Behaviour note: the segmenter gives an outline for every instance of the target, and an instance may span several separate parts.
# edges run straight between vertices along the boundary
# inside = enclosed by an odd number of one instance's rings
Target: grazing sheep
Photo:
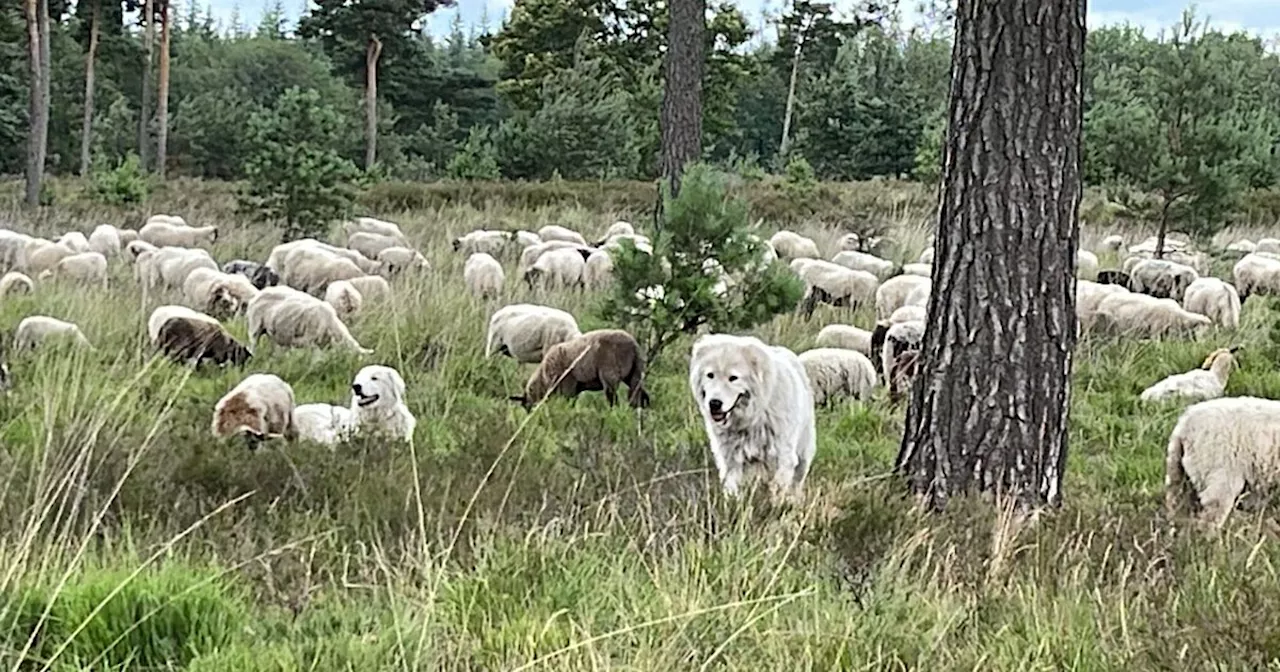
[[[84,234],[76,231],[66,233],[55,242],[70,249],[77,254],[93,251],[89,242]]]
[[[83,252],[62,258],[53,269],[44,271],[42,278],[54,278],[71,280],[80,284],[92,286],[106,287],[108,283],[108,267],[106,257],[98,252]]]
[[[500,256],[512,240],[513,234],[505,231],[493,230],[475,230],[453,240],[452,247],[454,251],[469,255],[480,253],[488,254],[492,256]]]
[[[1100,249],[1110,252],[1117,252],[1123,247],[1124,241],[1122,236],[1113,234],[1105,237],[1100,244]]]
[[[72,256],[75,252],[67,246],[38,239],[34,239],[31,244],[27,246],[25,267],[19,270],[25,270],[28,274],[38,276],[45,271],[54,269],[60,261],[68,256]]]
[[[1261,238],[1257,243],[1253,252],[1263,253],[1262,252],[1275,254],[1280,252],[1280,239],[1272,238]]]
[[[1103,284],[1082,280],[1077,280],[1076,287],[1076,312],[1078,320],[1078,331],[1083,332],[1091,330],[1095,323],[1098,306],[1105,297],[1114,293],[1129,293],[1124,285],[1116,284]]]
[[[129,256],[130,260],[136,262],[141,255],[145,252],[156,252],[159,248],[144,241],[139,240],[135,240],[126,244],[125,249]]]
[[[331,345],[340,345],[363,354],[368,354],[373,351],[361,346],[338,316],[333,306],[308,294],[285,287],[273,287],[262,291],[249,304],[246,312],[250,343],[255,343],[264,334],[277,345],[285,347],[323,347]]]
[[[27,264],[27,252],[28,246],[34,239],[29,236],[6,229],[0,229],[0,269],[10,270],[17,269],[25,269]]]
[[[1186,289],[1183,300],[1183,307],[1188,311],[1204,315],[1225,328],[1234,329],[1239,328],[1241,305],[1240,298],[1234,286],[1217,278],[1203,277],[1194,281]]]
[[[811,239],[790,231],[783,230],[776,233],[769,239],[769,243],[776,253],[778,257],[788,261],[800,258],[820,259],[822,256],[816,243]]]
[[[886,320],[899,308],[906,305],[913,292],[926,291],[931,287],[931,278],[915,275],[901,275],[888,279],[880,285],[875,294],[877,320]]]
[[[537,363],[542,360],[545,352],[555,345],[577,337],[581,332],[573,316],[562,310],[534,304],[512,304],[499,309],[490,318],[484,356],[489,357],[496,353],[512,357],[522,363]]]
[[[117,232],[119,236],[121,244],[126,246],[138,239],[138,231],[130,228],[117,228]]]
[[[930,264],[914,263],[909,263],[902,266],[902,270],[904,274],[908,274],[920,276],[927,278],[931,278],[932,272],[932,267]]]
[[[140,255],[137,264],[137,271],[142,275],[144,289],[164,288],[169,289],[181,289],[189,275],[196,269],[203,268],[217,271],[217,265],[207,251],[197,248],[163,247],[153,252]]]
[[[11,271],[0,277],[0,299],[16,294],[28,294],[32,292],[34,287],[31,278],[21,272]]]
[[[1190,371],[1169,376],[1144,390],[1139,397],[1144,401],[1159,401],[1177,398],[1196,401],[1223,396],[1230,372],[1235,365],[1235,354],[1241,346],[1230,347],[1211,352],[1199,368]]]
[[[79,346],[94,349],[77,325],[47,316],[29,316],[19,322],[14,337],[15,349],[21,350],[34,348],[51,338],[70,338]]]
[[[838,348],[819,348],[800,353],[799,358],[803,365],[812,387],[815,405],[825,405],[828,401],[844,396],[848,396],[861,400],[869,398],[876,383],[877,375],[873,364],[867,356],[854,350]]]
[[[855,309],[864,302],[873,300],[880,283],[876,276],[869,272],[853,270],[837,264],[818,259],[794,259],[790,266],[804,282],[806,286],[805,297],[800,310],[809,317],[819,302],[828,303],[835,306],[848,306]]]
[[[1239,253],[1240,255],[1252,253],[1257,251],[1257,245],[1253,242],[1247,239],[1241,239],[1230,244],[1225,248],[1227,252]]]
[[[543,253],[530,268],[524,272],[523,279],[531,289],[538,287],[544,289],[580,287],[583,283],[583,274],[585,270],[585,256],[578,248],[564,248]]]
[[[1131,277],[1130,290],[1159,298],[1167,298],[1179,301],[1183,298],[1186,288],[1199,278],[1199,274],[1191,267],[1171,261],[1152,259],[1146,259],[1134,265],[1130,273]]]
[[[316,296],[322,296],[326,288],[330,283],[340,280],[347,280],[365,275],[364,271],[350,259],[335,255],[324,249],[318,248],[303,248],[293,252],[284,266],[278,269],[282,283],[297,290]]]
[[[347,239],[347,248],[354,250],[371,259],[375,259],[382,250],[393,247],[403,247],[402,239],[366,232],[356,232]]]
[[[242,260],[233,260],[222,265],[222,272],[228,274],[237,274],[247,277],[255,288],[259,290],[278,285],[280,281],[278,273],[270,267],[250,261]]]
[[[170,224],[176,226],[186,226],[188,225],[186,221],[183,217],[179,216],[164,214],[153,214],[143,224],[156,223],[161,223]]]
[[[1255,253],[1247,255],[1235,264],[1233,268],[1234,283],[1242,303],[1255,294],[1266,296],[1271,295],[1280,295],[1280,260],[1263,254]]]
[[[926,328],[925,323],[912,321],[890,325],[885,334],[885,339],[880,353],[881,363],[881,370],[885,377],[885,383],[889,387],[891,396],[895,394],[897,390],[895,386],[902,381],[894,381],[894,363],[905,352],[921,349]]]
[[[522,277],[526,271],[533,266],[542,255],[548,252],[561,249],[570,249],[579,250],[584,259],[595,250],[592,248],[564,241],[549,241],[526,247],[522,252],[517,269]]]
[[[916,348],[899,353],[893,361],[889,368],[887,375],[890,381],[889,386],[889,398],[891,403],[896,404],[900,401],[919,371],[921,351]]]
[[[209,315],[182,305],[172,304],[159,306],[153,310],[148,319],[147,329],[149,342],[153,345],[158,345],[160,332],[164,324],[171,320],[180,319],[192,321],[201,321],[213,325],[220,325],[218,320]]]
[[[927,322],[927,309],[919,305],[904,305],[892,313],[888,320],[889,326],[905,322]]]
[[[391,247],[380,252],[377,258],[379,265],[378,272],[385,277],[394,277],[405,271],[425,271],[430,270],[430,264],[423,255],[412,249],[404,247]]]
[[[350,261],[367,273],[374,273],[379,272],[380,266],[379,262],[370,259],[356,251],[322,242],[311,238],[307,238],[280,244],[274,247],[268,257],[265,265],[282,274],[284,270],[292,261],[293,255],[302,252],[320,250],[328,253],[332,256],[344,258]]]
[[[1084,279],[1096,278],[1099,268],[1099,262],[1097,256],[1092,252],[1085,250],[1077,250],[1077,266],[1076,277]]]
[[[652,241],[648,237],[640,235],[620,235],[609,238],[605,240],[601,247],[606,250],[618,250],[622,249],[623,241],[628,241],[638,250],[647,254],[652,254],[653,250]]]
[[[239,434],[244,436],[250,450],[255,450],[260,442],[269,438],[283,437],[291,441],[297,435],[291,418],[295,404],[293,391],[289,384],[272,374],[253,374],[246,377],[215,404],[211,429],[213,435],[217,438],[224,438]]]
[[[352,220],[345,222],[342,227],[345,234],[349,237],[359,232],[365,232],[398,239],[402,245],[408,246],[408,242],[399,226],[391,222],[370,217],[356,217]]]
[[[1199,521],[1214,528],[1220,527],[1227,519],[1247,487],[1254,492],[1265,493],[1273,489],[1280,471],[1280,401],[1250,397],[1228,397],[1199,402],[1184,410],[1170,436],[1166,457],[1165,500],[1170,515],[1176,514],[1187,494],[1186,483],[1190,483],[1194,499],[1200,508]]]
[[[197,367],[207,361],[217,365],[230,364],[242,367],[252,356],[249,350],[235,339],[221,324],[202,319],[195,319],[187,317],[175,317],[165,321],[160,328],[154,344],[161,353],[177,362]]]
[[[548,349],[540,364],[528,381],[523,396],[511,396],[512,401],[519,401],[527,410],[538,403],[547,395],[554,392],[571,399],[586,391],[603,391],[610,406],[616,406],[618,384],[625,383],[628,388],[628,401],[633,408],[649,406],[649,396],[643,385],[645,359],[634,337],[622,330],[604,329],[585,333]]]
[[[375,275],[366,275],[349,279],[345,281],[357,290],[365,303],[376,303],[389,299],[391,295],[391,286],[385,278]]]
[[[96,252],[108,258],[119,256],[122,250],[122,242],[120,232],[115,226],[103,224],[98,226],[92,231],[87,240],[90,250]]]
[[[853,326],[837,324],[833,324],[822,328],[819,332],[815,341],[816,345],[823,348],[842,348],[856,351],[868,356],[872,351],[871,344],[872,332],[867,331]]]
[[[325,290],[324,301],[333,307],[339,316],[344,318],[359,312],[363,305],[363,298],[361,294],[349,281],[339,280],[329,284]]]
[[[1101,330],[1130,335],[1156,337],[1179,334],[1190,334],[1199,328],[1208,326],[1212,323],[1208,317],[1186,311],[1175,300],[1158,298],[1138,293],[1117,293],[1104,296],[1097,306],[1095,323]]]
[[[1131,283],[1131,279],[1130,275],[1122,270],[1116,269],[1104,269],[1097,272],[1096,283],[1104,285],[1118,285],[1123,287],[1127,290]]]
[[[481,252],[471,254],[464,265],[464,282],[469,292],[474,296],[484,299],[497,298],[501,293],[506,278],[501,264],[490,254]]]
[[[598,249],[590,254],[585,263],[583,279],[584,285],[590,290],[601,290],[612,284],[614,263],[610,251],[606,249]]]
[[[602,241],[607,241],[616,237],[625,236],[636,236],[637,234],[633,226],[628,222],[619,220],[611,224],[600,239]],[[597,245],[602,246],[606,242],[602,242]]]
[[[218,228],[214,226],[193,227],[157,221],[149,221],[138,232],[139,239],[161,248],[166,247],[173,247],[194,248],[214,244],[218,236]]]
[[[878,257],[874,255],[856,251],[847,250],[839,253],[833,258],[832,262],[851,269],[873,273],[880,281],[891,277],[900,271],[893,262]]]
[[[583,246],[587,245],[585,238],[577,232],[561,226],[555,225],[547,225],[538,230],[537,234],[542,241],[563,241]]]
[[[530,246],[539,244],[543,242],[540,236],[535,232],[523,230],[517,230],[514,235],[515,241],[519,247],[526,248]]]

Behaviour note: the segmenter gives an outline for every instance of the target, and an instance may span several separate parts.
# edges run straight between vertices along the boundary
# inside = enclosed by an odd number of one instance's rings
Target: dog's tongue
[[[727,418],[729,412],[725,412],[711,412],[711,416],[713,420],[717,422],[721,422]]]

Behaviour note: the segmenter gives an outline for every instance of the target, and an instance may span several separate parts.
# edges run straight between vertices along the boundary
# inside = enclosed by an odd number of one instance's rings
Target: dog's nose
[[[723,403],[718,399],[713,399],[709,401],[709,410],[713,413],[720,413],[723,408]]]
[[[362,388],[360,384],[353,384],[352,387],[353,392],[357,395],[362,395]]]

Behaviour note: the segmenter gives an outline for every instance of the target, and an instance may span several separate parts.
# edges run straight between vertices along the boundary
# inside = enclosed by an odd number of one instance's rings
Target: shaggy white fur
[[[842,348],[854,350],[870,357],[872,332],[849,325],[833,324],[822,328],[817,336],[815,341],[818,347],[833,348]]]
[[[1236,364],[1234,353],[1238,351],[1239,345],[1228,349],[1220,349],[1210,353],[1200,368],[1183,373],[1174,374],[1149,387],[1141,393],[1140,399],[1146,401],[1154,401],[1178,398],[1189,400],[1202,400],[1223,396],[1230,373]]]
[[[811,239],[790,231],[783,230],[774,234],[768,241],[778,257],[787,261],[799,258],[821,259],[822,255],[816,243]]]
[[[565,311],[535,304],[512,304],[497,310],[490,318],[485,350],[485,357],[492,356],[496,352],[510,356],[523,363],[537,363],[541,361],[546,350],[553,346],[579,336],[581,332],[574,317]]]
[[[1203,277],[1196,280],[1187,287],[1182,303],[1184,308],[1191,312],[1204,315],[1225,328],[1234,329],[1239,328],[1241,304],[1239,294],[1234,286],[1220,279],[1211,277]]]
[[[542,241],[562,241],[584,246],[587,244],[585,238],[577,232],[562,226],[554,225],[549,225],[541,228],[537,233],[539,237]]]
[[[497,298],[501,293],[506,278],[501,264],[490,254],[479,252],[470,255],[464,265],[464,282],[469,292],[474,296],[484,299]]]
[[[848,396],[861,400],[869,398],[876,383],[876,371],[870,359],[865,355],[854,350],[837,348],[819,348],[800,353],[799,358],[805,369],[812,388],[815,404],[821,405],[840,397]]]
[[[250,344],[255,343],[262,335],[266,335],[278,345],[285,347],[321,347],[337,345],[365,354],[372,353],[370,349],[361,346],[338,316],[333,306],[308,294],[286,287],[272,287],[261,291],[250,303],[246,311]]]
[[[37,347],[49,338],[68,338],[80,346],[93,349],[93,347],[77,325],[51,317],[38,315],[27,317],[20,321],[15,331],[14,342],[15,349],[21,350]]]
[[[192,248],[210,245],[216,242],[218,235],[217,226],[191,227],[186,225],[160,221],[148,221],[138,232],[139,239],[159,247],[187,247]]]

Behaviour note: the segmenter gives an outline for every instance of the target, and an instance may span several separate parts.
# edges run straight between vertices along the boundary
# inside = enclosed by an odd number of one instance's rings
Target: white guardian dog
[[[406,441],[411,440],[417,420],[405,405],[406,385],[398,371],[388,366],[372,365],[363,368],[358,372],[351,386],[353,395],[351,405],[356,426],[359,431],[377,433],[396,439]]]
[[[752,466],[772,474],[770,489],[775,504],[785,498],[798,503],[803,497],[803,485],[815,455],[816,441],[813,391],[802,363],[791,350],[778,346],[770,346],[756,338],[711,333],[699,338],[693,346],[690,364],[690,388],[703,418],[711,449],[726,495],[739,496],[745,467]]]

